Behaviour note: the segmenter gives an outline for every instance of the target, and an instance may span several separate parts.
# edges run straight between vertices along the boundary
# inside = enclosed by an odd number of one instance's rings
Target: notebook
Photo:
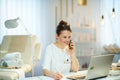
[[[110,55],[105,55],[93,56],[90,61],[90,63],[88,69],[84,71],[80,71],[76,73],[71,74],[66,76],[66,78],[74,80],[78,80],[85,79],[85,80],[94,79],[105,77],[109,74],[109,72],[113,59],[114,55],[112,54],[108,54]]]

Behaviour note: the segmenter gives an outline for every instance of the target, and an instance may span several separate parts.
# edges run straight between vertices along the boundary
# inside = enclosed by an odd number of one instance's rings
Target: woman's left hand
[[[68,48],[68,51],[70,55],[71,56],[75,54],[75,48],[74,43],[75,42],[71,41]]]

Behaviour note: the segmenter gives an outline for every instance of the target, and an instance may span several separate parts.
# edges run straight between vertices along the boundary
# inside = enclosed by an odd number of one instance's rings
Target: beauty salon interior
[[[120,80],[120,26],[120,20],[119,22],[120,14],[120,10],[119,6],[120,4],[120,0],[0,0],[0,80],[82,80],[77,78],[82,75],[80,73],[85,70],[87,74],[86,73],[84,80],[90,80],[88,79],[97,80]],[[70,68],[74,69],[74,67],[79,69],[76,71],[70,69],[69,73],[65,74],[58,72],[61,67],[60,71],[64,67],[69,66],[70,63]],[[65,28],[58,34],[56,29],[62,24],[63,27],[70,27],[71,31]],[[56,48],[59,47],[59,52],[55,52],[56,54],[53,54],[52,49],[48,49],[51,43],[53,43],[51,46]],[[67,55],[66,62],[62,63],[62,56],[57,53],[63,52],[65,56]],[[72,49],[68,48],[69,47],[69,43],[71,39],[74,44]],[[74,59],[69,52],[74,50],[75,54]],[[112,58],[106,57],[110,55],[114,56]],[[77,62],[79,63],[79,67],[76,67]],[[59,69],[55,71],[55,66]],[[61,59],[55,58],[55,55],[59,58]],[[65,46],[63,49],[63,45]],[[68,50],[68,54],[66,54],[67,52]],[[60,62],[57,60],[61,60]]]

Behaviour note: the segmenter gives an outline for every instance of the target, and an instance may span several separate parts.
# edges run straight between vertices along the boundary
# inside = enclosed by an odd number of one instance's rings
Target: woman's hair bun
[[[58,34],[58,35],[62,32],[60,31],[66,30],[72,32],[72,31],[69,24],[65,21],[63,20],[61,20],[58,25],[56,29],[56,34]]]
[[[62,20],[59,22],[59,25],[67,25],[67,22]]]

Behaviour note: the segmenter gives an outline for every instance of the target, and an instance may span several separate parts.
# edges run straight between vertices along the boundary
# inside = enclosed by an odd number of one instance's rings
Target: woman
[[[54,78],[56,80],[60,80],[63,76],[63,74],[66,74],[70,72],[71,69],[72,71],[77,72],[79,69],[79,63],[76,57],[75,53],[75,49],[74,44],[71,40],[72,35],[72,31],[69,24],[66,22],[62,20],[57,27],[56,32],[56,41],[48,46],[46,50],[45,58],[43,66],[43,72],[45,76],[48,76]]]

